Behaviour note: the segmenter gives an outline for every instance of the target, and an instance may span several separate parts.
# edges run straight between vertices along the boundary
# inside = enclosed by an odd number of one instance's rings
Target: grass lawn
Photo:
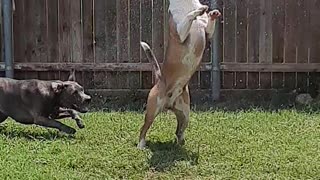
[[[191,114],[191,122],[186,134],[186,144],[183,148],[174,144],[174,134],[176,123],[173,114],[163,114],[158,117],[147,137],[148,143],[148,149],[141,151],[136,148],[137,139],[143,117],[142,113],[91,113],[83,116],[86,128],[78,131],[74,138],[60,134],[56,131],[32,126],[24,126],[10,120],[0,126],[0,179],[111,179],[263,179],[295,179],[320,178],[320,114],[311,114],[294,111],[281,111],[277,113],[256,111],[252,110],[247,112],[195,112]],[[64,122],[74,127],[76,126],[73,121],[65,120]]]

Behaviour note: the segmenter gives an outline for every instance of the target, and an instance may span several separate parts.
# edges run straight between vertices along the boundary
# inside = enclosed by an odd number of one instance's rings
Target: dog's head
[[[74,72],[72,72],[68,80],[69,81],[62,81],[54,82],[52,83],[52,87],[54,91],[54,93],[58,94],[59,100],[59,106],[70,109],[73,109],[82,113],[84,113],[88,112],[88,106],[91,101],[91,97],[84,92],[84,88],[76,82],[75,81],[75,77]]]

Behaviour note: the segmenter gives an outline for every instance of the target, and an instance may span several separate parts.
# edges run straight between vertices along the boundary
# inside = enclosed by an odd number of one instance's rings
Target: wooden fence
[[[13,16],[15,77],[19,79],[31,78],[50,79],[66,79],[69,68],[76,68],[78,81],[88,89],[118,91],[136,89],[149,89],[152,85],[152,79],[151,66],[147,61],[139,45],[140,40],[150,43],[158,59],[163,60],[167,36],[167,13],[168,1],[162,0],[16,0],[16,10]],[[319,75],[320,67],[320,0],[221,0],[223,16],[221,29],[222,35],[221,49],[222,89],[251,89],[308,88],[311,78]],[[195,74],[191,81],[191,86],[193,90],[201,89],[210,90],[211,84],[211,54],[210,45],[207,46],[200,71]],[[1,64],[0,69],[4,69],[5,65]]]

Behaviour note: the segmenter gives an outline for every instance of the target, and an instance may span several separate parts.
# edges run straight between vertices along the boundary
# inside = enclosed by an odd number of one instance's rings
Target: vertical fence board
[[[13,32],[14,52],[14,61],[17,62],[21,62],[25,61],[25,44],[26,40],[25,13],[25,1],[17,1],[16,4],[16,10],[14,14],[13,15]]]
[[[222,88],[225,89],[233,89],[235,85],[235,73],[233,72],[223,72],[223,81]]]
[[[248,52],[247,50],[248,56],[247,62],[252,63],[258,63],[259,61],[259,48],[260,28],[260,1],[257,0],[253,1],[249,0],[248,3],[248,30],[247,34],[248,34],[247,40],[247,44]],[[248,80],[247,84],[249,89],[258,89],[259,87],[259,73],[250,73],[249,71],[248,76]]]
[[[259,49],[260,53],[259,54],[260,62],[263,63],[271,63],[272,61],[272,4],[271,0],[260,0],[260,40]]]
[[[297,73],[297,89],[301,92],[307,92],[308,88],[308,73]]]
[[[224,8],[223,12],[224,12],[223,16],[224,22],[223,30],[224,42],[224,51],[223,56],[224,62],[234,62],[235,60],[235,39],[236,35],[235,28],[235,10],[236,8],[235,1],[231,0],[225,0],[224,3]]]
[[[320,1],[318,0],[309,0],[310,6],[309,5],[310,11],[310,23],[309,28],[311,32],[311,39],[310,58],[310,62],[315,63],[320,63],[320,49],[319,51],[320,43],[320,20],[319,22],[320,13],[319,8],[320,10]]]
[[[140,62],[140,1],[132,0],[130,0],[130,22],[129,20],[130,26],[130,62],[134,62],[135,63]]]
[[[124,14],[124,17],[127,12],[126,6],[123,7],[123,11],[118,11],[117,13],[117,4],[118,0],[109,0],[107,1],[106,2],[106,8],[105,13],[107,14],[103,14],[106,16],[106,24],[104,24],[105,28],[105,33],[107,34],[104,36],[105,40],[105,44],[106,48],[105,55],[104,60],[105,58],[105,62],[112,63],[117,62],[117,52],[118,54],[117,42],[121,39],[117,39],[117,27],[117,17],[118,13]],[[128,46],[123,46],[125,47],[121,47],[129,51],[125,48]],[[123,26],[124,30],[125,31],[126,26]],[[123,53],[127,53],[129,52],[125,52]]]
[[[86,63],[90,62],[93,63],[94,61],[94,52],[93,33],[94,29],[93,28],[93,0],[82,0],[82,4],[83,24],[82,22],[83,28],[83,62]]]
[[[260,88],[263,89],[270,89],[272,85],[271,73],[266,72],[262,72],[261,74],[260,72]]]
[[[60,51],[59,56],[60,62],[71,62],[71,36],[71,27],[72,29],[71,20],[71,1],[73,0],[59,0],[59,47]]]
[[[70,1],[71,11],[71,21],[70,19],[71,26],[71,42],[72,46],[71,50],[72,56],[72,62],[76,63],[80,63],[83,62],[83,54],[82,41],[83,37],[82,30],[82,24],[81,9],[81,5],[82,1],[80,0],[72,0]]]
[[[47,34],[48,38],[48,62],[58,62],[59,60],[59,46],[58,27],[58,0],[47,0],[47,4],[48,20]]]
[[[272,18],[272,41],[273,39],[272,46],[273,47],[272,54],[272,59],[273,63],[280,63],[284,62],[284,31],[285,25],[284,27],[285,19],[285,10],[284,12],[285,6],[285,0],[272,0],[273,15]]]
[[[110,22],[110,24],[108,24],[107,20],[107,16],[106,11],[107,13],[107,9],[106,5],[107,1],[103,0],[94,0],[94,13],[95,33],[95,62],[100,63],[101,63],[105,62],[107,45],[107,39],[106,24],[110,25],[107,27],[111,27],[114,22]],[[116,7],[115,5],[114,9]],[[111,1],[113,0],[108,0]]]
[[[118,39],[117,37],[118,49],[118,58],[117,62],[128,62],[129,60],[129,51],[130,53],[129,47],[129,43],[128,39],[129,35],[128,23],[129,23],[128,18],[129,14],[128,13],[129,9],[129,5],[127,0],[117,1],[117,33]]]
[[[151,46],[153,45],[152,40],[152,33],[149,32],[152,32],[152,1],[148,0],[141,0],[141,40],[147,43]],[[141,53],[143,54],[141,57],[141,62],[146,63],[144,62],[148,62],[148,60],[144,54],[144,52]]]
[[[248,62],[252,63],[256,63],[259,62],[259,46],[260,28],[260,17],[259,19],[260,11],[260,1],[256,0],[252,1],[253,0],[249,0],[248,7],[248,53]]]
[[[39,62],[41,61],[46,62],[47,60],[46,43],[46,24],[45,22],[46,18],[45,5],[45,1],[39,0],[30,0],[25,5],[25,14],[26,22],[25,26],[26,40],[26,57],[25,61],[30,62]]]
[[[248,89],[259,89],[259,73],[250,73],[249,71],[248,76]]]
[[[152,34],[153,44],[152,46],[154,50],[155,55],[157,58],[159,62],[163,62],[164,54],[164,31],[163,27],[164,21],[164,5],[163,0],[153,0],[153,15],[152,30]]]
[[[247,13],[248,7],[247,0],[239,0],[237,1],[236,2],[236,47],[236,62],[243,63],[243,62],[247,62],[247,18]]]
[[[308,26],[310,16],[309,18],[309,14],[308,5],[307,2],[310,0],[299,0],[297,1],[298,9],[296,12],[297,22],[297,47],[297,62],[300,63],[308,63],[308,50],[310,33],[306,33],[305,31]]]
[[[292,90],[291,89],[297,88],[296,87],[296,73],[292,72],[288,73],[284,73],[285,80],[284,81],[284,88]]]
[[[280,73],[280,72],[278,73],[273,73],[272,76],[272,88],[275,89],[280,89],[284,87],[284,73]]]
[[[246,76],[247,78],[247,73],[245,72],[236,72],[236,79],[235,88],[238,89],[245,89],[247,88],[246,83],[247,85],[247,80]]]
[[[141,81],[142,87],[140,88],[145,89],[151,89],[152,87],[152,73],[148,71],[149,72],[144,72],[140,73],[143,75],[141,75],[142,77],[142,83]]]
[[[130,49],[129,56],[129,61],[133,63],[139,63],[140,61],[140,38],[140,18],[141,20],[140,13],[140,1],[130,0],[129,9],[130,15],[129,13],[130,33],[130,46],[129,51]],[[139,88],[140,82],[140,72],[129,72],[128,75],[128,85],[130,89],[135,89]]]
[[[295,1],[286,1],[285,6],[285,62],[288,63],[295,63],[296,61],[297,37],[297,18],[292,18],[297,16],[297,2]]]
[[[200,88],[203,89],[210,89],[211,85],[211,72],[209,71],[202,71],[204,72],[200,72]]]
[[[240,0],[236,1],[236,22],[235,20],[236,26],[236,53],[235,58],[237,63],[243,63],[247,62],[247,44],[248,46],[247,39],[247,23],[248,25],[247,19],[248,7],[247,0]],[[246,87],[247,73],[241,72],[236,72],[236,88],[239,89],[245,89]]]

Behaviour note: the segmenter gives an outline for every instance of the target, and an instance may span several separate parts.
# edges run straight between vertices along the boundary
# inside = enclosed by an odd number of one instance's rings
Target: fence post
[[[12,1],[10,0],[2,0],[2,4],[3,20],[3,40],[4,50],[5,70],[5,76],[9,78],[13,78],[13,69],[12,42]]]
[[[216,23],[214,36],[211,43],[211,61],[212,65],[211,76],[211,86],[212,94],[211,94],[213,102],[218,100],[220,97],[221,82],[220,77],[221,79],[220,68],[220,62],[221,56],[220,52],[221,30],[221,25],[220,18],[218,18]],[[219,4],[219,0],[211,0],[211,7],[214,9],[219,9],[221,12],[221,8]]]

